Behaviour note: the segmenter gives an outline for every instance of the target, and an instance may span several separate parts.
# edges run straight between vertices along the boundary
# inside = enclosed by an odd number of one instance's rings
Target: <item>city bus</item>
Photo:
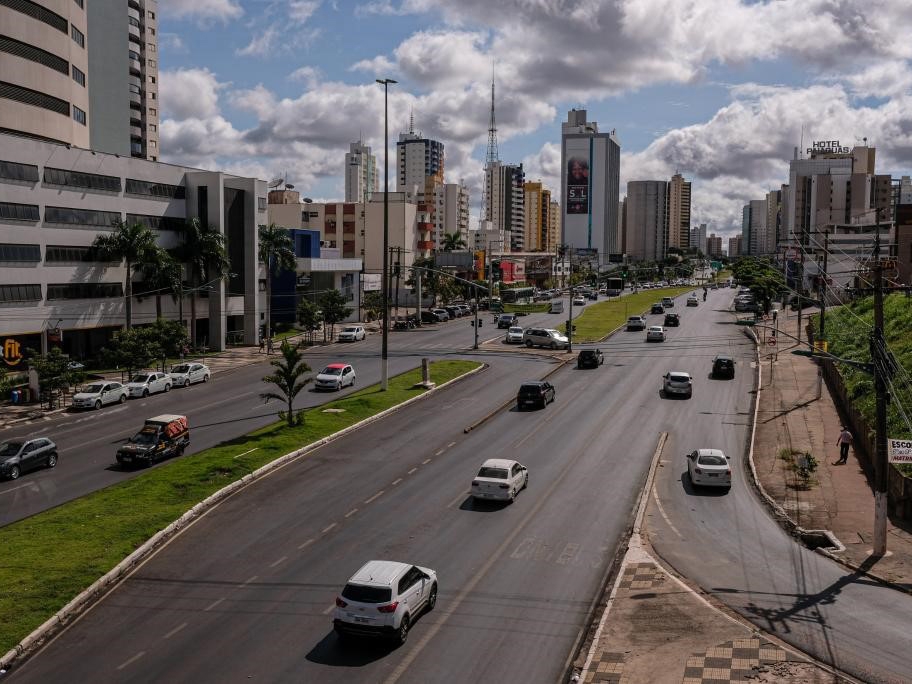
[[[500,295],[503,303],[526,303],[532,301],[534,293],[534,287],[519,287],[517,288],[501,288]]]

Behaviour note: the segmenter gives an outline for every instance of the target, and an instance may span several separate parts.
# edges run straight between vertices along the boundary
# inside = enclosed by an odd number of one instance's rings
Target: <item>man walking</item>
[[[840,433],[836,443],[840,448],[840,458],[833,464],[836,465],[846,464],[850,447],[853,440],[853,436],[846,426],[842,426],[842,430]]]

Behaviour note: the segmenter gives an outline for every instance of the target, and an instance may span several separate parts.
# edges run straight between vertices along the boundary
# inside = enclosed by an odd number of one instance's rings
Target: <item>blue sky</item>
[[[447,181],[466,181],[477,207],[487,135],[491,68],[496,70],[498,139],[501,160],[524,164],[528,179],[541,179],[556,189],[559,175],[560,125],[570,107],[585,107],[603,131],[615,128],[622,145],[621,194],[628,180],[667,178],[677,170],[693,182],[693,221],[708,223],[710,232],[727,235],[739,230],[742,205],[787,181],[788,160],[799,140],[838,139],[850,146],[865,137],[878,149],[878,172],[902,175],[912,169],[912,40],[912,3],[891,0],[525,0],[283,0],[159,0],[163,160],[271,178],[282,174],[306,195],[318,200],[341,200],[343,155],[359,134],[382,158],[383,102],[377,76],[399,80],[390,90],[390,137],[393,142],[413,112],[417,130],[446,144]]]

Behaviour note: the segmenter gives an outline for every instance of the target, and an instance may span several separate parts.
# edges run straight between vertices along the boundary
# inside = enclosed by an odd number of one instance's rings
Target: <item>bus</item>
[[[606,278],[606,292],[607,296],[618,296],[622,294],[624,287],[624,278]]]
[[[501,288],[500,294],[503,304],[527,303],[532,301],[534,293],[534,287],[518,287],[516,288]]]

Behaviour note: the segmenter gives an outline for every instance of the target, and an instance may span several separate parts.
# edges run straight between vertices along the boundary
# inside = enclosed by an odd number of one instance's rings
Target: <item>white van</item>
[[[564,312],[563,302],[561,299],[556,301],[550,301],[550,307],[549,312],[553,314],[560,314]]]

